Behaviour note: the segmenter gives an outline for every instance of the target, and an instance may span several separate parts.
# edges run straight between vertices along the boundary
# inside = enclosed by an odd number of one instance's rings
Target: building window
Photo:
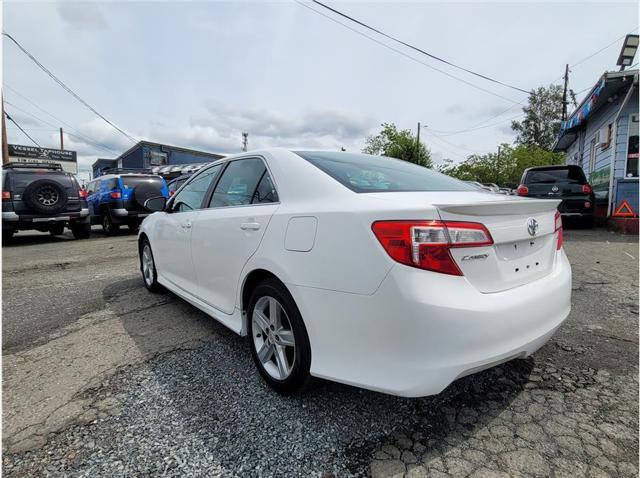
[[[149,151],[149,165],[152,166],[160,166],[167,165],[167,152]]]
[[[588,172],[591,173],[595,170],[596,157],[598,140],[600,138],[594,137],[591,142],[590,144],[589,159]]]
[[[627,155],[625,171],[625,177],[638,177],[639,140],[639,114],[630,115],[628,143]]]

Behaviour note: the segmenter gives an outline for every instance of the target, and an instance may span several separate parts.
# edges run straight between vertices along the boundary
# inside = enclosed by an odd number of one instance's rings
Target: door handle
[[[259,230],[260,228],[260,224],[256,222],[249,222],[245,223],[242,223],[240,227],[243,230]]]

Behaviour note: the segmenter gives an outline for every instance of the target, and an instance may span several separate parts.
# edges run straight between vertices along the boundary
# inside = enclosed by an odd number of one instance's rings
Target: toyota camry
[[[556,200],[494,195],[424,167],[385,157],[348,153],[270,149],[229,157],[205,167],[187,181],[168,201],[163,197],[147,199],[146,208],[156,212],[145,219],[139,233],[140,266],[145,286],[151,291],[170,290],[237,333],[248,337],[254,362],[265,381],[280,393],[293,393],[315,376],[382,392],[409,397],[437,394],[457,378],[518,358],[529,356],[546,343],[570,312],[571,269],[563,248],[563,231]]]

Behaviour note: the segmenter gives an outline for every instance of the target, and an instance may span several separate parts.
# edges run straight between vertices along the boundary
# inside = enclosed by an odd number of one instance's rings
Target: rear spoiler
[[[475,216],[498,215],[509,215],[532,214],[556,210],[561,201],[557,199],[513,199],[477,202],[462,204],[432,204],[440,211],[456,214]]]

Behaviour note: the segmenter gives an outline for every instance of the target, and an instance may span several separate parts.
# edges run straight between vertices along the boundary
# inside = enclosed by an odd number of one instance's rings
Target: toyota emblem
[[[554,185],[553,187],[552,185],[551,191],[554,192],[554,193],[559,191],[559,188],[558,187]]]
[[[529,218],[527,221],[527,229],[530,236],[535,236],[537,233],[539,226],[539,225],[537,220],[533,218]]]

